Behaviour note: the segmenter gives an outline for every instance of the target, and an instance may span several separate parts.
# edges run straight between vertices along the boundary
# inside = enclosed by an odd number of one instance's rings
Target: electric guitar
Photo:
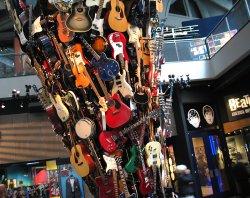
[[[126,68],[124,61],[125,60],[127,64],[129,60],[128,55],[126,51],[126,39],[124,35],[122,33],[118,32],[114,32],[114,33],[109,34],[108,39],[109,43],[112,47],[112,55],[114,59],[116,59],[118,55],[121,65],[122,69],[122,74],[119,73],[117,77],[114,80],[114,82],[112,90],[112,95],[118,91],[119,90],[123,97],[130,98],[134,97],[133,96],[132,88],[131,87],[126,81],[126,71],[128,75],[128,81],[130,81],[130,78],[128,68]]]
[[[66,122],[69,118],[69,112],[67,108],[63,103],[60,95],[57,93],[54,95],[53,96],[50,92],[49,95],[49,97],[52,103],[55,108],[59,118],[60,118],[62,122]]]
[[[101,53],[105,51],[107,47],[108,44],[106,38],[101,36],[96,36],[91,46],[92,46],[92,47],[97,53]]]
[[[102,80],[107,81],[111,80],[117,76],[119,72],[119,66],[117,62],[115,60],[108,58],[107,57],[105,53],[103,53],[100,55],[99,56],[96,52],[86,40],[82,37],[82,41],[85,46],[90,52],[93,56],[93,58],[91,62],[93,66],[97,69],[100,76]]]
[[[95,180],[95,181],[99,188],[99,197],[102,198],[115,198],[115,195],[113,181],[111,177],[109,177],[109,178],[105,176],[102,170],[103,170],[102,166],[99,160],[99,158],[96,152],[92,141],[88,138],[87,137],[87,141],[93,157],[94,157],[95,161],[95,164],[98,171],[100,175],[101,176],[96,177]]]
[[[124,3],[122,1],[118,0],[111,0],[111,10],[109,14],[108,21],[110,28],[114,30],[115,31],[121,32],[125,32],[127,29],[128,24],[127,21],[126,16],[124,10],[125,10]]]
[[[107,167],[106,166],[106,171],[107,173],[110,169],[112,172],[113,179],[115,194],[116,198],[120,197],[119,196],[118,186],[117,177],[117,172],[118,170],[116,162],[114,157],[113,156],[109,156],[105,154],[104,153],[103,158],[105,160]]]
[[[74,37],[74,33],[68,29],[66,25],[66,21],[69,15],[67,14],[69,13],[64,13],[60,11],[59,10],[59,14],[57,14],[58,30],[58,36],[61,42],[66,43],[72,41],[72,40]]]
[[[108,132],[102,131],[99,136],[99,141],[103,149],[107,152],[111,153],[118,149],[119,148],[121,144],[123,144],[125,140],[124,139],[125,134],[126,134],[148,120],[150,118],[152,118],[158,116],[159,113],[158,110],[156,110],[149,113],[149,115],[143,118],[137,122],[126,128],[122,130],[118,131],[115,130],[111,132]]]
[[[76,87],[80,87],[85,88],[90,85],[90,81],[89,79],[84,73],[83,65],[89,64],[88,63],[88,62],[84,57],[81,44],[77,43],[76,43],[72,46],[68,47],[68,52],[70,59],[71,65],[70,63],[71,67],[73,73],[76,78],[75,83]]]
[[[22,25],[20,20],[18,16],[15,8],[11,0],[5,0],[5,3],[8,11],[11,18],[14,23],[14,28],[16,32],[17,33],[21,44],[24,45],[28,42],[28,38],[25,37]]]
[[[99,4],[98,7],[99,5],[97,12],[95,13],[95,17],[92,23],[92,28],[91,26],[92,31],[91,33],[91,37],[99,36],[103,36],[103,29],[104,19],[99,18],[101,17],[101,15],[104,2],[104,0],[99,0]],[[86,2],[85,2],[86,4],[88,3]]]
[[[123,194],[122,192],[119,196],[119,198],[136,198],[136,194],[135,193],[131,194],[129,192],[125,178],[125,176],[122,165],[121,166],[122,162],[122,159],[121,154],[118,154],[119,151],[117,151],[114,156],[118,169],[121,181],[122,181],[123,189]]]
[[[138,168],[139,168],[138,163],[138,153],[137,148],[134,144],[130,149],[130,151],[131,155],[129,160],[126,164],[125,167],[124,167],[127,172],[135,173]]]
[[[67,19],[66,21],[66,25],[68,28],[69,29],[74,32],[86,32],[90,30],[92,25],[92,21],[89,14],[89,8],[83,5],[83,1],[81,0],[82,1],[77,1],[73,3],[71,9],[71,13]]]
[[[116,128],[121,126],[127,123],[131,118],[132,113],[130,109],[121,101],[119,94],[115,94],[112,96],[109,94],[104,84],[100,78],[98,72],[94,71],[94,73],[101,87],[107,101],[108,110],[105,112],[107,125],[112,128]]]

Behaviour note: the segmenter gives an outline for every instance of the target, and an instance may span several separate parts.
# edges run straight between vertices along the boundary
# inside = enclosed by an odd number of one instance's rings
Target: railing
[[[239,0],[232,8],[231,10],[227,12],[221,20],[211,32],[205,40],[206,45],[208,50],[209,58],[212,58],[229,40],[238,32],[249,22],[250,18],[250,0]]]
[[[232,8],[229,12],[228,11],[221,20],[206,38],[192,39],[186,40],[180,39],[182,40],[168,40],[164,42],[163,52],[163,56],[164,56],[167,62],[184,61],[196,61],[200,60],[209,59],[213,57],[221,48],[249,22],[250,18],[250,0],[239,0]]]

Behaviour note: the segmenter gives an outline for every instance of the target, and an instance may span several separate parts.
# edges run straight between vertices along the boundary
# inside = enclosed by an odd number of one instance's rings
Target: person
[[[212,125],[214,121],[214,112],[211,106],[207,105],[206,105],[204,106],[203,106],[202,110],[205,121],[206,119],[207,124]]]
[[[186,165],[178,165],[176,168],[177,185],[178,187],[178,197],[183,198],[194,198],[194,180],[192,174],[191,176],[191,171],[188,169]]]
[[[241,196],[243,198],[249,197],[250,195],[250,191],[249,186],[250,188],[249,179],[249,173],[247,171],[246,167],[243,163],[239,162],[232,168],[234,179],[235,177],[236,184],[238,187],[238,192]]]
[[[198,128],[199,128],[200,124],[200,117],[198,112],[196,112],[198,111],[194,109],[190,109],[188,112],[188,117],[187,119],[188,121],[193,127]]]
[[[0,184],[0,198],[7,198],[7,192],[6,188],[4,184]]]

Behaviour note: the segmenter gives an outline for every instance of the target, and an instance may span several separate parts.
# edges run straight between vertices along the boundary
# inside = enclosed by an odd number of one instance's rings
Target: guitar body
[[[124,144],[127,140],[127,138],[121,137],[120,136],[117,131],[107,132],[108,131],[104,131],[100,133],[99,137],[99,141],[103,149],[107,152],[111,153],[118,149],[119,145],[120,144]]]
[[[68,120],[69,116],[69,112],[67,108],[63,103],[61,98],[59,94],[54,95],[54,98],[50,93],[49,95],[50,99],[56,110],[58,116],[61,120],[62,122],[66,122]]]
[[[69,17],[68,17],[66,21],[66,25],[68,28],[69,29],[74,32],[86,32],[90,30],[92,25],[92,21],[89,14],[89,8],[84,6],[83,5],[83,1],[79,1],[72,4],[71,13]]]
[[[119,64],[113,59],[107,58],[106,54],[104,53],[102,53],[99,60],[96,60],[94,57],[91,62],[94,67],[97,68],[98,74],[99,74],[101,79],[105,81],[109,81],[116,77],[118,75],[120,68],[119,69]]]
[[[149,66],[150,62],[150,57],[149,42],[146,40],[142,40],[144,39],[140,40],[140,42],[142,53],[143,66]]]
[[[96,36],[92,45],[92,47],[96,52],[101,53],[105,51],[107,46],[107,41],[104,37],[100,36],[97,36],[97,38]]]
[[[145,93],[145,89],[144,91],[137,91],[135,92],[133,97],[134,101],[138,104],[144,104],[148,103],[148,96],[146,92]]]
[[[65,130],[62,124],[60,119],[57,114],[53,106],[54,105],[50,105],[45,108],[45,109],[47,113],[49,121],[50,121],[53,127],[53,131],[57,134],[62,136],[63,135]]]
[[[95,13],[95,17],[92,23],[92,25],[91,29],[93,30],[95,31],[93,31],[95,35],[103,36],[103,29],[104,19],[100,19],[102,18],[98,19],[96,18],[96,14]]]
[[[69,16],[68,13],[65,14],[61,12],[58,14],[57,14],[58,30],[58,36],[61,42],[66,43],[72,41],[72,40],[74,37],[74,33],[68,29],[66,25],[66,21]]]
[[[139,183],[139,189],[142,195],[144,195],[144,196],[149,194],[153,192],[154,189],[151,187],[154,185],[154,181],[153,178],[148,178],[149,172],[150,170],[147,166],[146,168],[146,172],[145,174],[142,168],[141,168],[137,170],[137,173],[139,177],[140,182]]]
[[[163,10],[163,0],[156,0],[156,9],[158,12],[162,12]]]
[[[138,157],[137,148],[136,146],[132,146],[130,150],[131,155],[129,160],[126,164],[125,166],[125,170],[128,172],[135,173],[138,168],[138,163],[137,158],[138,160],[137,155]]]
[[[83,177],[87,176],[90,172],[90,167],[88,162],[83,153],[85,151],[81,149],[84,148],[80,145],[76,145],[76,146],[71,148],[71,152],[70,161],[72,165],[73,165],[76,171],[79,176]]]
[[[113,80],[112,95],[113,95],[119,91],[122,95],[123,97],[128,98],[132,98],[134,94],[133,94],[131,86],[127,83],[126,78],[126,72],[127,71],[123,70],[123,74],[118,73],[118,76],[115,78]]]
[[[120,53],[123,54],[125,60],[129,61],[129,59],[128,55],[126,51],[126,39],[123,33],[119,32],[115,32],[108,35],[108,40],[113,49],[112,51],[112,55],[115,60]]]
[[[150,167],[154,165],[155,165],[159,168],[161,165],[161,161],[160,157],[161,153],[161,144],[159,142],[155,141],[150,141],[152,142],[148,142],[145,147],[145,151],[147,155],[147,159],[146,162],[148,167]]]
[[[80,87],[85,88],[88,86],[89,86],[90,82],[89,78],[84,74],[84,70],[83,66],[86,64],[90,64],[89,63],[84,57],[81,44],[77,43],[75,45],[70,48],[69,48],[71,56],[70,55],[71,62],[72,62],[74,66],[73,65],[72,71],[74,75],[76,78],[75,83],[76,87]]]
[[[102,198],[116,198],[114,188],[113,180],[110,176],[110,178],[106,178],[106,181],[103,181],[101,177],[96,177],[95,179],[97,186],[98,184],[99,190],[99,197]]]
[[[121,100],[119,94],[115,94],[111,97],[115,104],[115,105],[109,108],[108,109],[105,113],[106,115],[106,121],[108,126],[112,128],[116,128],[121,126],[127,123],[131,118],[132,113],[129,107],[124,104]]]
[[[121,32],[125,32],[127,29],[128,24],[124,10],[125,10],[124,4],[123,2],[119,0],[117,5],[117,0],[111,0],[111,10],[109,14],[108,21],[110,28],[114,30],[115,31]]]
[[[42,27],[40,23],[41,23],[41,16],[40,16],[37,18],[36,19],[32,24],[32,29],[31,34],[32,36],[36,33],[42,32],[43,31]]]

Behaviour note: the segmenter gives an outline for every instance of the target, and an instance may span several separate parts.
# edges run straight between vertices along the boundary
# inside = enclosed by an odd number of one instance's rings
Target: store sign
[[[230,122],[231,121],[238,120],[243,118],[248,117],[250,116],[250,98],[249,94],[241,94],[243,95],[231,96],[225,97],[225,101],[227,110],[228,117]]]

